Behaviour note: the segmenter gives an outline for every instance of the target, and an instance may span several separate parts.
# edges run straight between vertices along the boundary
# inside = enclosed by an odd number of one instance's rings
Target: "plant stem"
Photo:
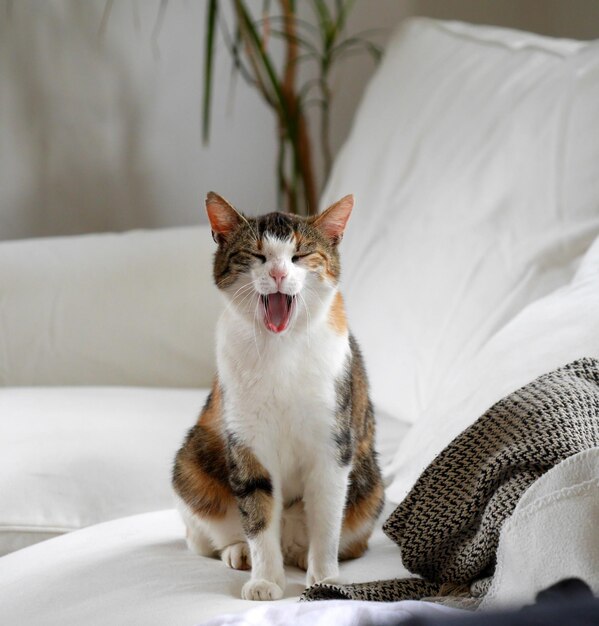
[[[292,145],[293,151],[293,183],[294,198],[289,197],[290,202],[289,211],[297,213],[302,204],[299,195],[298,175],[303,187],[303,198],[305,205],[305,212],[312,215],[317,211],[316,190],[312,165],[312,155],[311,144],[305,116],[298,105],[298,99],[296,87],[297,69],[298,44],[294,10],[289,0],[280,0],[283,17],[283,31],[285,35],[286,49],[286,56],[281,87],[282,97],[282,109],[280,117],[280,124],[285,123],[284,114],[289,119],[295,120],[295,124],[288,129],[287,136]]]

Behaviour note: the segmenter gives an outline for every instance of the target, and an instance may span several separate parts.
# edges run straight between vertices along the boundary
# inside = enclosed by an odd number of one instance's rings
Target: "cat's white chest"
[[[349,348],[347,336],[340,336],[325,324],[311,330],[310,336],[304,333],[288,336],[273,336],[265,330],[255,336],[246,334],[232,326],[233,319],[224,318],[219,325],[217,348],[219,373],[224,389],[225,421],[228,429],[238,434],[272,470],[279,471],[284,493],[287,497],[295,497],[304,470],[320,455],[333,455],[332,430],[334,425],[336,402],[336,381],[346,367]]]

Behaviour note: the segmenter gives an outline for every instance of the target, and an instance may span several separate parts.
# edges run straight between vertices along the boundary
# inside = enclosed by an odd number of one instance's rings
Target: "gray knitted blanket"
[[[400,547],[403,563],[408,570],[422,578],[397,579],[345,585],[316,584],[304,592],[303,600],[332,599],[349,599],[391,601],[458,595],[471,597],[484,594],[494,570],[496,551],[503,522],[510,516],[523,492],[545,472],[566,458],[588,448],[599,446],[599,360],[584,358],[542,376],[498,402],[447,446],[424,471],[408,495],[384,524],[383,531]]]

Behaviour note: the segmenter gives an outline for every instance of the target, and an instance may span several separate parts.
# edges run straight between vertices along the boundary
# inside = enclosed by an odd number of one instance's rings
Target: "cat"
[[[205,201],[216,249],[212,274],[217,287],[225,294],[228,304],[217,325],[217,377],[196,425],[191,428],[174,461],[173,484],[179,509],[187,528],[188,548],[204,556],[218,554],[230,568],[251,570],[251,579],[242,587],[242,599],[271,601],[282,597],[285,586],[284,562],[307,570],[306,585],[336,580],[339,560],[362,556],[384,502],[383,484],[374,445],[375,422],[363,360],[358,345],[348,329],[343,299],[338,289],[340,266],[338,248],[354,204],[353,195],[346,196],[317,216],[305,218],[279,212],[248,218],[212,191]]]

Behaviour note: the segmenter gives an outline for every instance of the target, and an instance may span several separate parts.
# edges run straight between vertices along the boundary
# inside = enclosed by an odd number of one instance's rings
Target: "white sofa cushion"
[[[0,391],[0,555],[10,552],[48,538],[100,522],[138,513],[172,507],[173,499],[170,484],[170,474],[174,456],[187,431],[195,422],[207,394],[206,390],[111,388],[80,388],[7,388]]]
[[[0,246],[0,386],[31,385],[129,385],[183,387],[210,387],[214,371],[213,337],[216,319],[221,309],[221,297],[212,281],[212,256],[214,247],[208,226],[200,227],[3,242]]]
[[[537,593],[567,578],[579,578],[590,586],[595,596],[599,595],[599,543],[597,535],[597,520],[599,516],[599,448],[591,448],[567,458],[544,474],[523,494],[512,514],[502,527],[497,550],[497,563],[491,585],[479,608],[486,610],[521,606],[534,603]]]
[[[599,138],[595,129],[599,113],[599,43],[555,40],[524,32],[420,19],[405,21],[391,40],[384,59],[367,90],[347,142],[338,159],[322,200],[322,206],[349,192],[356,194],[356,206],[345,238],[343,260],[345,292],[351,326],[363,348],[377,404],[407,421],[416,422],[440,395],[445,381],[474,358],[490,337],[526,305],[570,280],[579,258],[599,231]]]
[[[578,271],[570,284],[529,305],[494,336],[467,366],[448,375],[440,394],[423,415],[420,421],[411,428],[397,450],[394,461],[386,470],[394,479],[388,490],[389,498],[398,502],[403,499],[427,465],[456,437],[497,401],[545,373],[585,356],[599,358],[599,237],[585,256]]]
[[[128,515],[172,507],[174,503],[170,483],[171,470],[175,454],[190,427],[195,423],[207,395],[207,390],[114,387],[34,388],[0,388],[0,555],[76,529]],[[378,415],[378,447],[383,465],[391,460],[408,426],[384,415]]]

